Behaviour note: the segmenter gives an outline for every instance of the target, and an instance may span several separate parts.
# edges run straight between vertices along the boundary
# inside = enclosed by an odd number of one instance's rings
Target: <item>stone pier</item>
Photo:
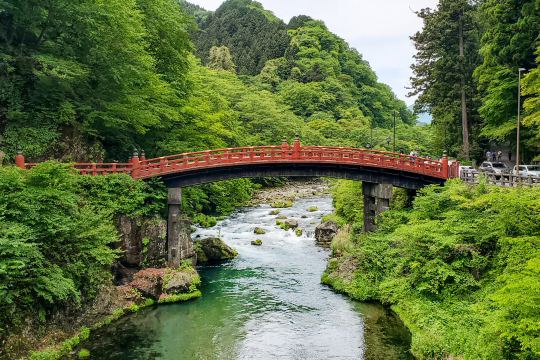
[[[390,200],[392,197],[392,184],[382,184],[363,182],[362,185],[362,191],[364,198],[364,233],[375,232],[378,228],[376,224],[376,218],[380,218],[380,214],[389,209],[390,204]]]
[[[168,222],[167,227],[168,255],[168,262],[167,264],[169,268],[178,268],[182,265],[182,260],[191,260],[194,267],[196,264],[196,255],[193,246],[193,242],[191,238],[191,224],[187,217],[181,214],[181,209],[182,197],[181,188],[169,188],[168,193]]]

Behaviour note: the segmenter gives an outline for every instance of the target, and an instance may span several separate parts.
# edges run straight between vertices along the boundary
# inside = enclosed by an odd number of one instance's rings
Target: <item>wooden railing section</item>
[[[487,184],[493,185],[501,187],[511,187],[522,186],[529,187],[536,186],[540,185],[540,177],[538,176],[506,174],[483,173],[476,170],[462,170],[460,177],[463,182],[470,184],[476,184],[480,183],[482,177],[484,177]]]
[[[410,173],[421,174],[441,179],[454,178],[458,176],[459,163],[448,164],[448,160],[445,156],[441,161],[381,151],[363,149],[320,146],[301,146],[299,140],[295,139],[292,147],[285,142],[280,146],[254,146],[211,150],[181,154],[145,160],[144,152],[140,158],[136,150],[131,159],[125,163],[78,163],[71,165],[82,175],[103,175],[119,173],[126,173],[137,179],[144,179],[152,177],[201,169],[220,167],[267,163],[272,164],[300,163],[354,165],[398,170]],[[30,168],[37,164],[25,163],[21,150],[16,158],[17,167]]]

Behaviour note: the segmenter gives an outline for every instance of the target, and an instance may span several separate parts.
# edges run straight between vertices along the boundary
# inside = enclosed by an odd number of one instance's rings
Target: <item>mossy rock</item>
[[[278,220],[276,220],[276,225],[278,225],[278,226],[282,224],[282,222]]]
[[[304,219],[308,217],[306,215],[302,215],[301,218],[305,218]]]
[[[277,215],[279,214],[279,210],[273,210],[268,213],[270,215]]]
[[[313,212],[318,211],[318,208],[316,206],[312,206],[310,207],[307,209],[305,209],[309,212]]]
[[[288,218],[285,216],[277,216],[276,219],[278,219],[283,220]]]
[[[292,201],[287,201],[285,202],[278,202],[271,204],[271,207],[274,208],[285,208],[292,207],[293,204]]]
[[[267,233],[264,230],[258,227],[257,226],[254,230],[254,233],[259,235]]]
[[[297,229],[296,228],[295,233],[297,236],[302,236],[303,232],[303,230],[301,229]]]
[[[191,232],[192,233],[196,232],[197,229],[194,227],[192,227],[190,228]]]
[[[197,262],[205,262],[211,260],[223,260],[232,259],[237,256],[238,252],[233,249],[224,243],[221,239],[217,238],[207,238],[202,240],[198,240],[194,242],[194,249],[197,254]]]
[[[252,245],[261,246],[262,244],[262,240],[258,239],[251,242]]]
[[[225,220],[225,216],[219,216],[218,220],[223,221],[221,220]]]

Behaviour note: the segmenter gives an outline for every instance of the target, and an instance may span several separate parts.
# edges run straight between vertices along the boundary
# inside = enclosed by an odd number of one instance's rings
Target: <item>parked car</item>
[[[540,176],[540,165],[519,165],[519,172],[521,175],[536,176]],[[513,169],[513,174],[517,173],[515,165]]]
[[[462,171],[471,171],[476,169],[472,166],[459,166],[459,172],[458,177],[461,178]]]
[[[480,166],[478,170],[483,173],[492,173],[497,175],[500,174],[506,174],[510,173],[511,170],[503,163],[498,162],[494,162],[484,161]],[[496,176],[497,181],[499,178],[500,180],[500,176]]]

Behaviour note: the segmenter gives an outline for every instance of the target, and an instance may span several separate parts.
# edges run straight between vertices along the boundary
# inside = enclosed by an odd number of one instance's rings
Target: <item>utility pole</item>
[[[516,175],[519,175],[520,149],[520,122],[521,94],[521,72],[527,70],[524,68],[519,68],[518,71],[518,108],[517,129],[517,138],[516,159]]]
[[[460,66],[461,72],[461,94],[462,116],[462,125],[463,147],[463,151],[466,159],[468,160],[470,156],[470,149],[468,129],[468,120],[467,115],[465,83],[464,64],[465,60],[464,49],[464,39],[463,30],[462,17],[460,17],[459,22],[459,46],[460,56],[462,59]]]
[[[396,143],[396,111],[395,109],[393,114],[394,120],[394,129],[393,136],[393,153],[397,152],[396,151],[395,147]]]

